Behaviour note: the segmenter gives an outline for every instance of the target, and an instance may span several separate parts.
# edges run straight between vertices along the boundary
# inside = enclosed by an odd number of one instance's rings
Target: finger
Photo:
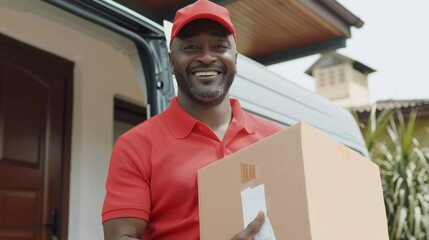
[[[254,235],[257,234],[262,225],[263,225],[265,217],[264,212],[260,211],[255,219],[251,222],[248,225],[243,231],[233,237],[232,240],[248,240],[253,239]]]
[[[257,232],[258,234],[259,229],[260,229],[264,222],[265,217],[264,212],[260,211],[254,220],[250,223],[249,224],[244,231],[246,236],[251,237],[253,237]]]

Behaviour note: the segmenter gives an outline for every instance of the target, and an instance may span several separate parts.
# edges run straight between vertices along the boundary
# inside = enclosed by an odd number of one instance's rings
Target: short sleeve
[[[139,153],[147,153],[145,154],[138,154],[136,150],[125,140],[120,137],[113,149],[111,156],[108,174],[106,182],[106,195],[103,206],[102,215],[102,221],[104,222],[111,219],[125,217],[134,217],[143,219],[149,221],[151,203],[150,180],[150,172],[147,166],[145,166],[144,161],[148,162],[148,159],[140,159],[145,156],[150,156],[149,145],[139,146]]]

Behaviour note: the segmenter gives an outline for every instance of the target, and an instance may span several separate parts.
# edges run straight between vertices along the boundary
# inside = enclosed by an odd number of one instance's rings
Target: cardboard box
[[[315,129],[303,123],[299,123],[212,164],[198,171],[198,179],[201,240],[228,239],[244,229],[244,225],[241,194],[243,190],[263,185],[265,189],[265,197],[267,213],[277,240],[388,240],[387,224],[379,168],[374,163]]]

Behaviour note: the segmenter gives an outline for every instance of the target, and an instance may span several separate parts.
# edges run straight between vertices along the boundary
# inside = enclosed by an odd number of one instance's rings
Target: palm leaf
[[[368,151],[371,152],[375,142],[379,139],[380,135],[385,131],[385,129],[389,122],[393,113],[391,110],[383,110],[378,116],[377,118],[376,114],[377,110],[375,105],[374,105],[371,110],[369,118],[367,122],[368,125],[367,125],[363,134]]]
[[[377,116],[375,107],[373,107],[366,125],[362,130],[365,142],[371,155],[371,159],[379,166],[382,182],[386,209],[389,226],[389,235],[391,240],[429,240],[429,149],[420,147],[419,140],[415,137],[415,128],[418,118],[417,109],[413,109],[410,113],[409,118],[405,119],[403,114],[399,111],[386,110],[381,112]]]

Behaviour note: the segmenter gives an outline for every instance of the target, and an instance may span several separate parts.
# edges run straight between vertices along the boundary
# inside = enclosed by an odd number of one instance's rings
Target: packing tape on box
[[[241,184],[244,184],[253,180],[257,178],[257,166],[252,164],[242,163],[240,163],[241,179]]]
[[[340,144],[339,146],[340,156],[341,154],[341,159],[348,161],[350,160],[350,158],[349,149],[345,146]]]

